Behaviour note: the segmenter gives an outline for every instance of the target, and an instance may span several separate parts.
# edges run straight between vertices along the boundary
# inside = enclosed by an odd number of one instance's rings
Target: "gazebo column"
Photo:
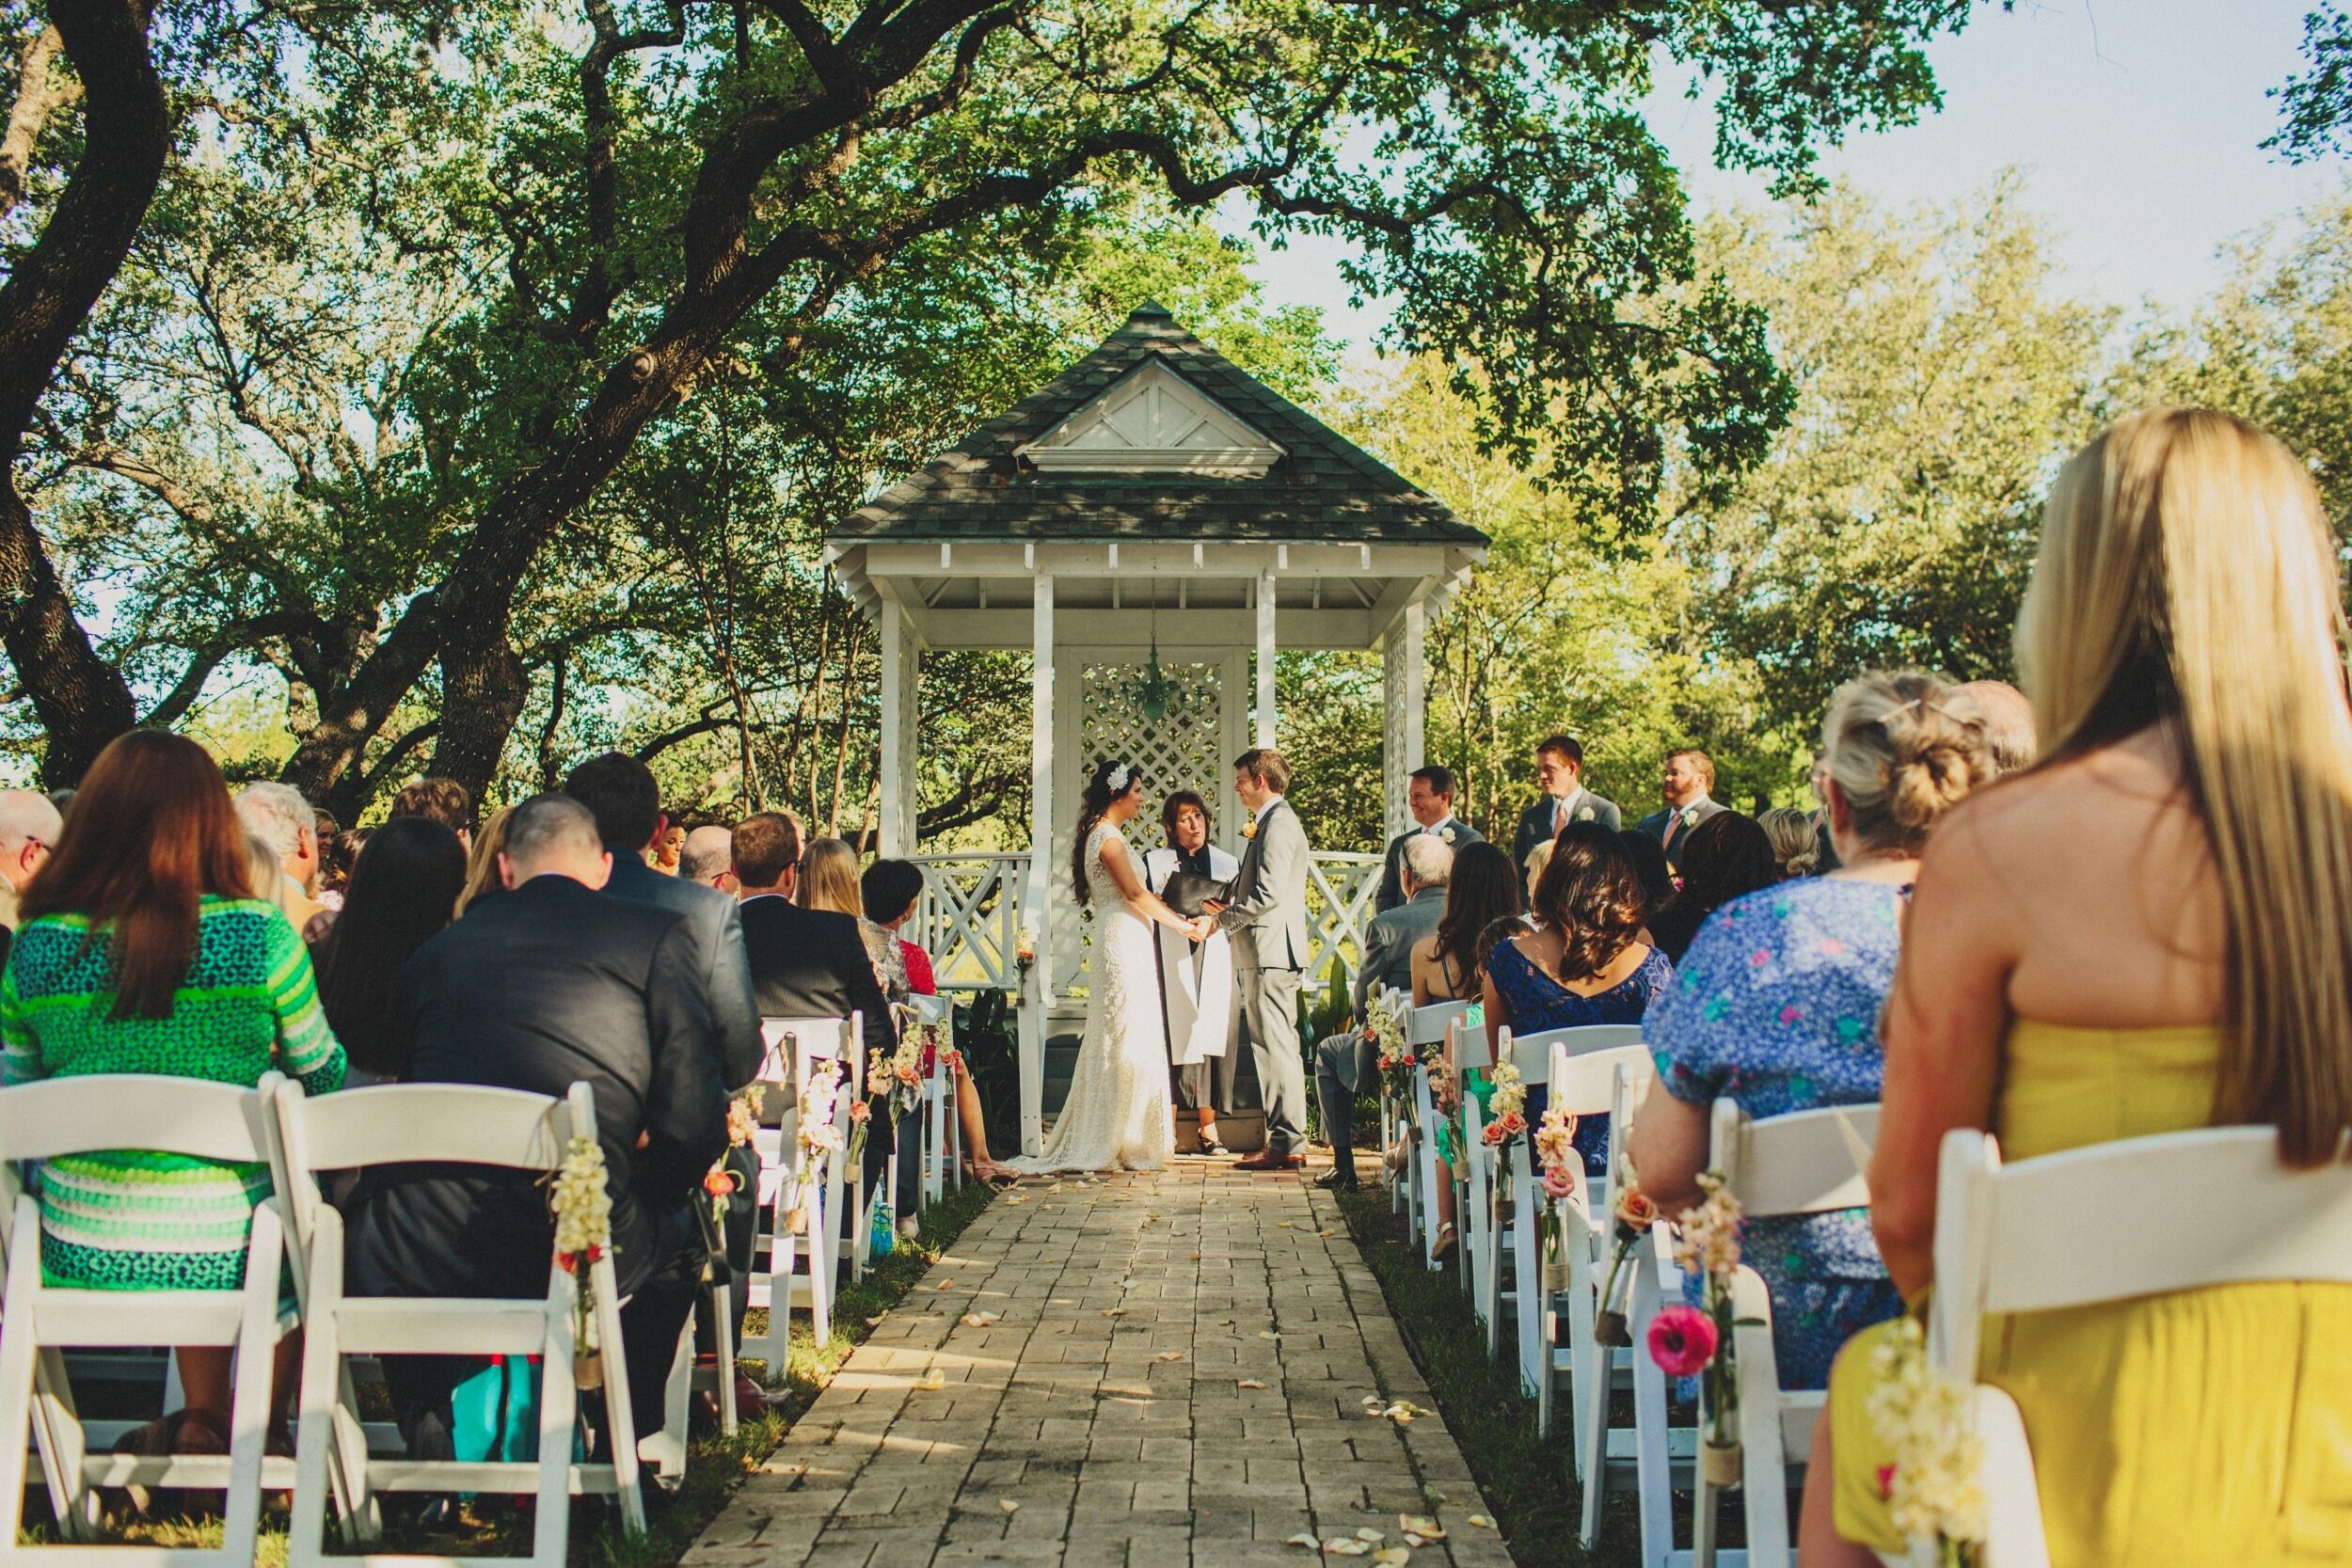
[[[1417,596],[1404,606],[1383,636],[1384,694],[1383,757],[1384,814],[1387,833],[1392,837],[1412,826],[1407,807],[1409,775],[1424,764],[1425,644],[1427,612],[1424,601]]]
[[[1276,578],[1272,571],[1263,571],[1258,575],[1256,592],[1256,706],[1253,746],[1263,750],[1276,747]]]
[[[901,606],[892,597],[883,598],[879,614],[882,721],[879,853],[885,858],[904,857],[916,851],[918,828],[915,773],[915,733],[918,711],[919,641]]]
[[[1031,847],[1022,901],[1022,927],[1032,934],[1035,959],[1023,989],[1019,1020],[1021,1137],[1024,1154],[1036,1155],[1042,1152],[1042,1077],[1047,1000],[1054,992],[1053,954],[1052,866],[1056,805],[1054,798],[1055,638],[1055,578],[1042,572],[1035,578],[1032,624],[1033,663],[1032,704],[1032,805]]]

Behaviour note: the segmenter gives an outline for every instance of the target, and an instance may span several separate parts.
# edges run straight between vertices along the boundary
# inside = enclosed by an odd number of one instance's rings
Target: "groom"
[[[1244,1008],[1265,1109],[1267,1144],[1263,1153],[1239,1161],[1239,1169],[1288,1170],[1302,1163],[1295,1151],[1303,1145],[1306,1095],[1296,1013],[1301,971],[1309,953],[1305,923],[1305,895],[1310,851],[1302,823],[1281,795],[1291,778],[1288,764],[1272,749],[1252,749],[1234,763],[1235,792],[1243,807],[1253,814],[1230,905],[1211,901],[1204,906],[1231,935],[1244,992]]]

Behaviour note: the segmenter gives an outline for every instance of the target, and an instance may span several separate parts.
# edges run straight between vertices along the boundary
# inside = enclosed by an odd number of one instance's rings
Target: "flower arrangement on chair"
[[[1708,1483],[1722,1488],[1738,1484],[1742,1474],[1740,1444],[1736,1428],[1738,1391],[1733,1354],[1733,1278],[1740,1264],[1740,1208],[1719,1171],[1698,1175],[1703,1202],[1681,1216],[1675,1253],[1679,1267],[1704,1275],[1700,1307],[1678,1305],[1661,1309],[1648,1331],[1648,1350],[1654,1361],[1672,1377],[1698,1376],[1705,1420],[1701,1457]]]
[[[557,1264],[575,1280],[573,1322],[575,1348],[575,1384],[584,1391],[602,1387],[601,1336],[596,1323],[594,1267],[612,1247],[609,1181],[603,1151],[595,1138],[572,1136],[550,1186],[549,1204],[554,1222],[554,1243]]]
[[[1361,1037],[1375,1048],[1383,1099],[1402,1107],[1402,1115],[1409,1121],[1413,1114],[1412,1075],[1420,1060],[1405,1041],[1402,1016],[1386,995],[1375,995],[1369,1003]]]
[[[1543,1283],[1546,1293],[1556,1293],[1569,1289],[1568,1240],[1564,1204],[1575,1194],[1581,1175],[1573,1140],[1577,1118],[1556,1106],[1544,1111],[1534,1136],[1535,1156],[1541,1175],[1540,1185],[1545,1203]]]
[[[725,1118],[730,1150],[748,1146],[754,1138],[765,1094],[764,1085],[752,1084],[730,1100]],[[738,1173],[730,1168],[727,1155],[723,1155],[705,1176],[703,1186],[711,1205],[713,1224],[723,1224],[733,1194],[740,1188]]]
[[[785,1218],[788,1230],[803,1234],[807,1227],[806,1198],[812,1159],[846,1148],[852,1161],[861,1153],[869,1108],[862,1099],[848,1106],[847,1114],[852,1128],[847,1135],[835,1120],[847,1069],[845,1063],[818,1063],[803,1088],[793,1165],[789,1177],[792,1204]]]
[[[1619,1304],[1617,1283],[1631,1254],[1660,1218],[1655,1203],[1642,1191],[1630,1164],[1621,1160],[1613,1217],[1613,1253],[1597,1296],[1594,1337],[1598,1344],[1614,1347],[1631,1345],[1627,1315]]]
[[[1893,1459],[1880,1469],[1878,1481],[1896,1527],[1914,1542],[1933,1542],[1935,1562],[1956,1568],[1969,1560],[1966,1548],[1983,1540],[1987,1529],[1987,1504],[1982,1483],[1983,1444],[1974,1427],[1970,1388],[1933,1367],[1924,1353],[1924,1332],[1917,1318],[1905,1315],[1872,1354],[1878,1381],[1867,1399],[1867,1414]]]
[[[1526,1089],[1518,1069],[1508,1061],[1497,1063],[1489,1073],[1492,1090],[1488,1104],[1493,1118],[1482,1129],[1482,1141],[1497,1152],[1493,1184],[1494,1214],[1498,1227],[1510,1218],[1510,1155],[1528,1128],[1524,1114]]]

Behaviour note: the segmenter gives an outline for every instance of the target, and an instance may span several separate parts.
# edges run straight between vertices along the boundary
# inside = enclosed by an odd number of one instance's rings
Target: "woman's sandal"
[[[1452,1223],[1445,1223],[1440,1226],[1431,1247],[1431,1255],[1434,1260],[1442,1261],[1451,1256],[1455,1249],[1458,1240],[1457,1227]]]
[[[133,1430],[117,1442],[114,1451],[143,1456],[221,1456],[230,1453],[230,1420],[224,1412],[184,1408]],[[172,1516],[185,1512],[185,1491],[178,1488],[152,1488],[135,1482],[101,1500],[117,1513],[130,1512],[150,1518]]]

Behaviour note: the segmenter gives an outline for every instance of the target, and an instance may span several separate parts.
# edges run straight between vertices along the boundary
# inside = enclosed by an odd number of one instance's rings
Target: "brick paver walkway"
[[[1499,1536],[1467,1522],[1486,1508],[1442,1419],[1433,1410],[1404,1424],[1366,1411],[1365,1398],[1434,1405],[1333,1206],[1292,1177],[1239,1175],[1223,1162],[1184,1161],[1164,1173],[1049,1184],[1036,1180],[993,1204],[865,1344],[684,1560],[684,1568],[908,1568],[963,1563],[1067,1564],[1072,1568],[1301,1568],[1324,1560],[1286,1542],[1303,1531],[1329,1538],[1380,1530],[1376,1551],[1403,1546],[1399,1515],[1436,1516],[1447,1538],[1410,1550],[1415,1568],[1509,1568]]]

